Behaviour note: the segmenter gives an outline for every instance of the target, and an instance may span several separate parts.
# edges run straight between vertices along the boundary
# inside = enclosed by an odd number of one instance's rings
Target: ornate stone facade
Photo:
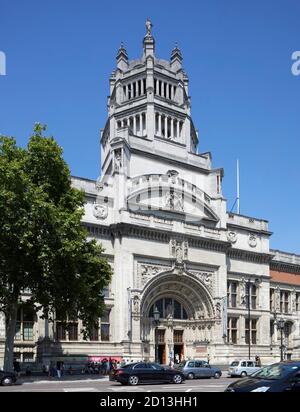
[[[294,272],[293,288],[285,284],[285,290],[292,292],[290,304],[292,312],[285,317],[293,326],[289,349],[293,356],[299,355],[299,305],[297,301],[300,290],[300,257],[270,252],[268,221],[226,212],[226,200],[222,193],[223,170],[212,166],[211,154],[199,152],[198,132],[192,120],[187,73],[183,70],[181,51],[175,46],[169,61],[156,57],[151,21],[147,21],[142,58],[130,61],[123,44],[117,53],[117,66],[110,78],[110,91],[107,121],[101,135],[101,176],[97,182],[73,177],[73,186],[86,192],[85,214],[82,222],[88,229],[89,235],[101,242],[113,267],[114,275],[105,299],[108,312],[102,329],[98,340],[83,342],[79,321],[77,342],[67,339],[58,341],[56,326],[39,319],[36,325],[40,337],[39,346],[33,343],[35,355],[41,362],[66,355],[119,356],[128,359],[155,359],[155,327],[159,336],[159,362],[167,363],[177,355],[183,358],[209,356],[212,363],[227,363],[237,357],[248,357],[248,345],[246,341],[246,323],[249,311],[245,305],[247,281],[258,286],[251,291],[251,317],[256,341],[252,344],[253,354],[259,354],[265,363],[279,358],[278,336],[270,338],[272,321],[277,319],[283,308],[283,283],[290,278],[270,277],[270,262],[277,261],[274,271]],[[275,289],[274,302],[275,312],[270,311],[270,282]],[[160,322],[157,327],[153,321],[154,307],[160,312]],[[26,351],[26,342],[18,341],[15,350]],[[0,342],[4,330],[0,320]]]

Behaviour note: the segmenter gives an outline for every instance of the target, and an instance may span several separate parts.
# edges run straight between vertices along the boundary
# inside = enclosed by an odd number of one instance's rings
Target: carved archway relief
[[[190,274],[186,271],[182,272],[175,267],[172,271],[168,271],[154,276],[152,280],[145,285],[142,295],[141,304],[141,312],[142,316],[147,317],[151,307],[156,300],[163,297],[173,297],[183,304],[188,314],[188,317],[192,319],[211,319],[215,318],[215,311],[212,297],[209,291],[194,275]]]

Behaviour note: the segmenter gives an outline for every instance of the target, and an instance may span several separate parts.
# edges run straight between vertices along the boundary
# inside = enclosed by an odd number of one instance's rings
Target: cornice
[[[272,254],[266,253],[262,253],[249,251],[241,249],[235,249],[233,248],[228,250],[228,257],[235,259],[242,260],[250,262],[259,263],[264,263],[268,264],[272,260],[273,256]]]
[[[270,269],[282,272],[285,272],[293,274],[300,274],[300,265],[285,262],[275,261],[274,260],[270,262]]]

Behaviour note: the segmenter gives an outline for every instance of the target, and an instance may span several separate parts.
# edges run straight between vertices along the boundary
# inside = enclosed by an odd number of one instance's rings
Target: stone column
[[[162,117],[160,113],[158,113],[158,135],[161,136],[162,132],[162,127],[161,120],[162,122]]]
[[[175,119],[171,118],[171,138],[174,139],[174,120]]]
[[[142,78],[141,81],[141,95],[144,95],[145,91],[144,90],[144,82]]]
[[[169,85],[170,84],[166,83],[166,98],[169,99]]]
[[[169,117],[165,116],[165,136],[163,137],[167,138],[168,136],[168,118]]]
[[[143,136],[143,118],[142,113],[139,114],[140,128],[140,136]]]
[[[136,116],[133,116],[133,134],[136,135]]]
[[[180,123],[178,119],[177,122],[177,126],[176,124],[177,128],[177,139],[180,140],[180,130],[179,126],[180,128]]]

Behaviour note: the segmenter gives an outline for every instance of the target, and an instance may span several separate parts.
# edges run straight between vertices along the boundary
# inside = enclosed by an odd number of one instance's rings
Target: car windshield
[[[230,366],[238,366],[239,364],[239,362],[237,361],[233,361],[235,362],[232,362]]]
[[[263,368],[251,375],[251,377],[254,377],[258,379],[275,380],[279,380],[283,378],[293,372],[297,371],[300,368],[297,366],[291,365],[275,364],[274,365],[268,366]]]

